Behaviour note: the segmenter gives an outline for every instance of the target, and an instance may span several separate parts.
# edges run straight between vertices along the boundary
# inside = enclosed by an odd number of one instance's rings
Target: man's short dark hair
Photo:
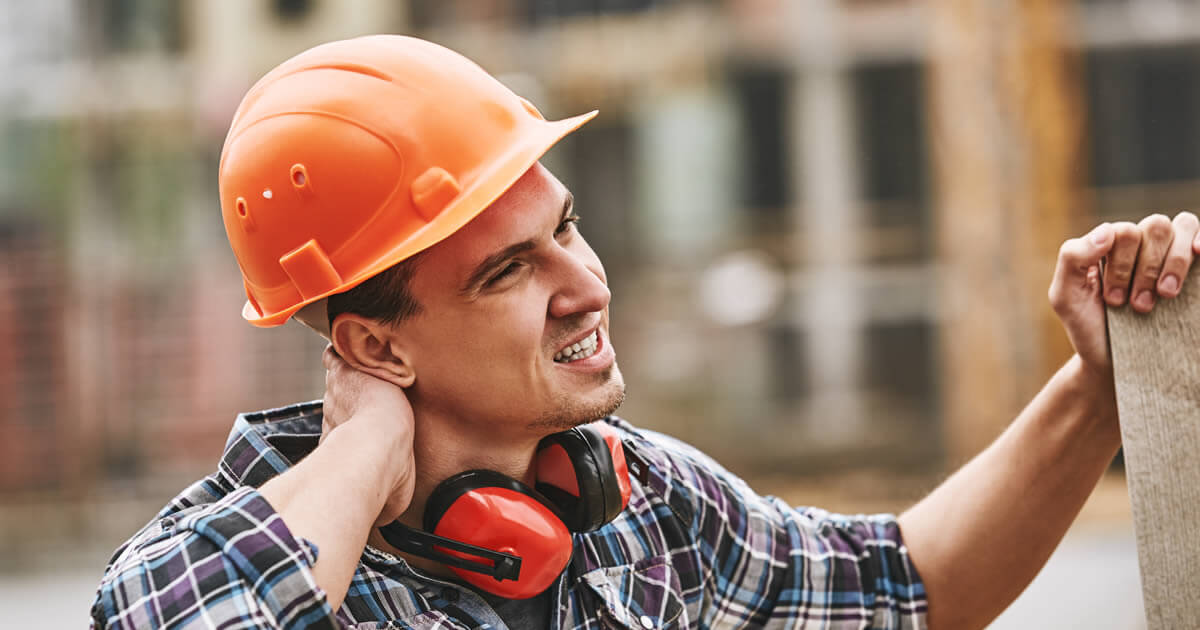
[[[386,324],[398,324],[421,312],[422,308],[409,289],[409,283],[419,262],[420,255],[416,254],[388,268],[348,291],[330,296],[327,302],[328,317],[331,330],[334,319],[342,313],[352,313],[376,320]]]

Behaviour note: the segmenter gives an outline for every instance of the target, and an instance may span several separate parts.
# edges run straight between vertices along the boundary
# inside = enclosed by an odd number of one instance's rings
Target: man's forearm
[[[331,607],[336,610],[343,600],[366,543],[367,537],[386,500],[388,491],[392,488],[390,473],[384,469],[388,456],[389,443],[377,435],[355,435],[371,428],[348,423],[328,434],[319,447],[296,466],[265,484],[259,491],[280,515],[294,536],[307,539],[318,547],[318,559],[312,569],[315,581],[325,592]],[[385,449],[378,453],[364,452],[371,449]]]
[[[1120,441],[1112,384],[1089,376],[1076,355],[1062,368],[995,442],[900,518],[901,530],[915,565],[925,580],[929,603],[929,619],[931,628],[981,628],[994,618],[1024,589],[1048,559],[1113,458]]]

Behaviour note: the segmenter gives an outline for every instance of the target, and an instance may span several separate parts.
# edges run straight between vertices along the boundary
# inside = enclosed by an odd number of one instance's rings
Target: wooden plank
[[[1133,511],[1148,630],[1194,628],[1200,621],[1200,500],[1200,273],[1191,273],[1180,298],[1160,301],[1152,313],[1143,316],[1126,307],[1107,310],[1127,477]]]

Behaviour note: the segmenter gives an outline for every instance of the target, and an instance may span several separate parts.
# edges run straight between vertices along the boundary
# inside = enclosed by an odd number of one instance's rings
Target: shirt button
[[[443,599],[449,603],[454,603],[458,601],[459,597],[459,593],[456,589],[449,587],[443,588],[442,595]]]
[[[654,624],[651,618],[646,615],[642,615],[639,620],[643,628],[649,629],[653,628]]]

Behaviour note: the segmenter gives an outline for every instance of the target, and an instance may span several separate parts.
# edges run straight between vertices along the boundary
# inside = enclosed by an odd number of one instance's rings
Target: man
[[[551,123],[473,64],[451,52],[418,39],[384,36],[326,44],[286,62],[253,87],[235,116],[221,160],[221,197],[226,226],[246,282],[248,320],[274,326],[294,316],[329,338],[325,401],[240,416],[217,472],[185,491],[113,556],[92,611],[94,627],[625,627],[975,628],[984,626],[1023,590],[1056,545],[1120,445],[1103,307],[1130,301],[1139,312],[1177,294],[1200,244],[1200,222],[1190,213],[1098,227],[1062,246],[1049,296],[1077,352],[995,443],[904,515],[849,518],[760,497],[700,452],[610,416],[623,399],[624,386],[608,331],[609,298],[603,267],[576,228],[571,195],[537,160],[552,144],[592,115]],[[587,496],[583,468],[565,483],[550,481],[559,436],[593,431],[600,441],[558,464],[577,467],[580,452],[608,462],[593,472],[622,484],[618,509],[560,539],[540,532],[571,520],[564,505]],[[453,554],[418,530],[443,531],[443,520],[466,542],[499,521],[521,530],[511,542]],[[446,484],[482,470],[501,480],[445,498]],[[544,537],[566,554],[557,565],[528,550]],[[540,571],[550,577],[527,591],[505,591]],[[463,495],[476,517],[449,517]],[[549,483],[566,503],[534,494]],[[454,564],[471,557],[474,569]]]

